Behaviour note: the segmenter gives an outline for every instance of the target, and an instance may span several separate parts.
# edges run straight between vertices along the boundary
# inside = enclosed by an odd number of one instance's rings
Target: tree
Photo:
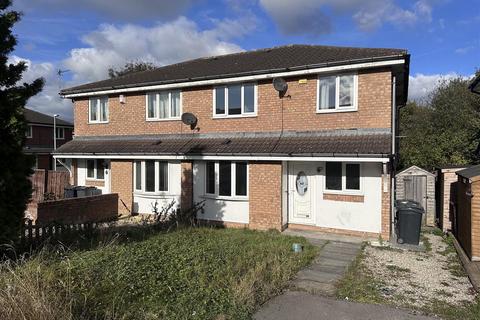
[[[108,70],[108,74],[110,78],[115,78],[123,76],[132,73],[152,70],[157,68],[157,66],[151,62],[131,61],[132,62],[127,62],[123,67],[119,68],[109,68]]]
[[[0,156],[0,243],[10,243],[18,238],[18,232],[22,222],[27,202],[31,195],[31,184],[27,177],[32,173],[33,159],[22,152],[25,141],[26,122],[23,113],[27,100],[41,91],[44,83],[43,79],[37,79],[31,83],[16,84],[22,80],[22,74],[28,68],[24,62],[14,64],[8,63],[8,55],[13,51],[17,41],[11,30],[14,24],[19,21],[21,14],[15,11],[7,11],[11,4],[11,0],[0,0]]]
[[[400,155],[401,167],[405,168],[411,165],[417,165],[427,169],[431,169],[436,166],[455,164],[475,164],[479,162],[477,150],[480,140],[480,95],[476,95],[468,90],[469,80],[457,78],[447,82],[441,83],[432,93],[426,103],[422,105],[412,102],[402,109],[400,113]]]

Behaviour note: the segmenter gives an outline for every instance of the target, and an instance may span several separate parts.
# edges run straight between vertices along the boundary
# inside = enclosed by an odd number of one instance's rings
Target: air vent
[[[227,145],[231,143],[232,142],[231,139],[225,139],[222,143],[222,145]]]

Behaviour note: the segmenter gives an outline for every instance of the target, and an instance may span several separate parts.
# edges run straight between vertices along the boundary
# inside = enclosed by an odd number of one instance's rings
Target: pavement
[[[435,319],[413,314],[408,311],[381,305],[364,304],[342,300],[335,300],[336,284],[344,275],[348,268],[360,252],[362,244],[362,239],[347,236],[331,235],[307,231],[291,231],[287,229],[286,234],[303,236],[311,243],[321,249],[318,256],[314,260],[311,265],[299,272],[287,291],[265,303],[253,318],[257,320],[279,320],[286,319],[290,320],[301,319],[355,320],[398,319],[419,319]]]

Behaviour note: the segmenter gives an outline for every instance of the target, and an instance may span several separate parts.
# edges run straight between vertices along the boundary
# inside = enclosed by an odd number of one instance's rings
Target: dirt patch
[[[369,246],[365,248],[364,266],[371,274],[377,283],[377,288],[383,298],[394,301],[400,305],[409,305],[420,308],[441,302],[451,305],[461,305],[474,302],[476,297],[475,292],[467,276],[464,272],[455,251],[451,247],[441,236],[433,234],[425,234],[424,238],[429,245],[429,249],[425,252],[419,252],[396,250],[390,250]]]

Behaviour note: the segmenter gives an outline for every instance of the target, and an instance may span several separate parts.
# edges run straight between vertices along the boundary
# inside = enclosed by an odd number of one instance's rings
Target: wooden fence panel
[[[35,171],[34,169],[34,173],[31,177],[30,175],[30,180],[32,184],[33,193],[32,194],[32,201],[37,202],[43,201],[45,190],[45,170],[41,170],[37,169]]]
[[[69,185],[69,171],[48,171],[47,173],[46,192],[54,195],[56,199],[64,199],[64,188]]]

